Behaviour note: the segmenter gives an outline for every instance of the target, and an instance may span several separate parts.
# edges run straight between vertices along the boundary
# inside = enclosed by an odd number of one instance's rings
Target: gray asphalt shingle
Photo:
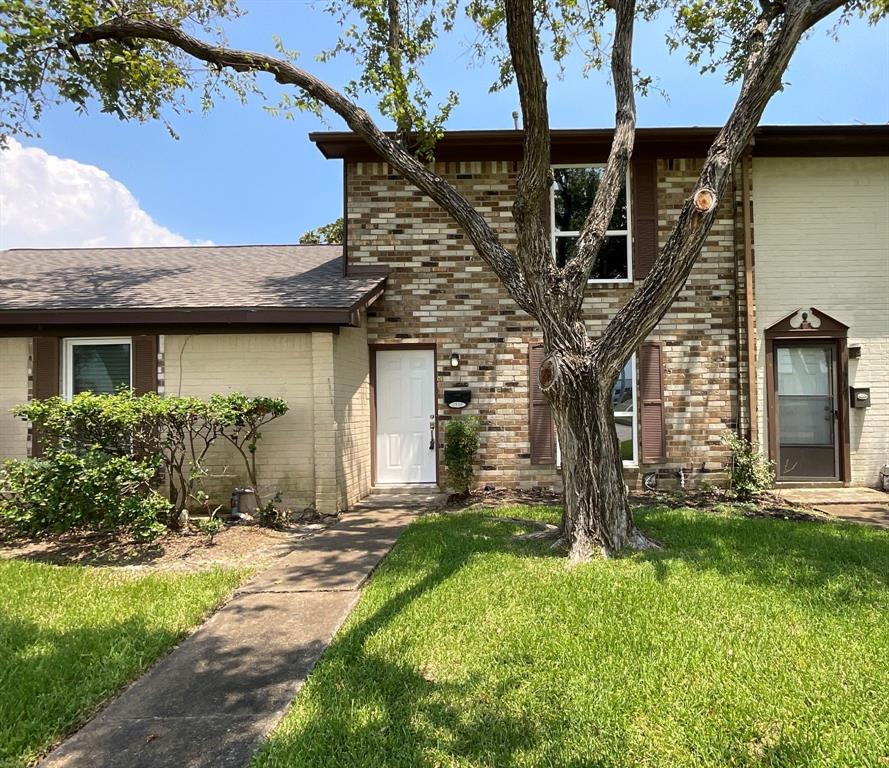
[[[381,275],[343,276],[341,245],[254,245],[248,246],[216,246],[74,249],[17,249],[0,252],[0,310],[247,308],[350,308],[382,283]]]

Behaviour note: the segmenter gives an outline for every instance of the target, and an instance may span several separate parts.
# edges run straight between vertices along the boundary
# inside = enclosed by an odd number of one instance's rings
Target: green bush
[[[774,463],[765,457],[761,452],[758,445],[738,436],[732,432],[726,432],[723,436],[723,442],[732,450],[732,458],[727,466],[730,480],[730,491],[738,500],[745,501],[753,500],[768,489],[772,488],[775,480]]]
[[[209,400],[180,396],[164,397],[154,393],[138,396],[127,389],[114,394],[81,393],[69,401],[59,397],[32,401],[13,410],[16,415],[31,422],[40,438],[46,461],[57,466],[12,470],[14,477],[42,471],[48,479],[56,473],[64,476],[78,457],[95,472],[102,462],[108,462],[110,475],[123,466],[123,461],[149,464],[154,468],[150,476],[163,476],[169,484],[170,500],[166,512],[189,508],[208,509],[207,496],[200,485],[208,473],[205,460],[213,444],[221,438],[231,443],[243,458],[246,470],[258,499],[256,453],[263,426],[287,412],[287,402],[277,398],[249,397],[239,393],[212,396]],[[48,519],[32,505],[24,516],[34,520],[35,530],[63,530],[67,528],[43,526],[35,521]],[[131,508],[121,509],[124,518],[128,520],[135,514]],[[79,513],[70,516],[72,524],[85,516]],[[114,515],[105,516],[106,523]]]
[[[472,477],[474,455],[479,447],[479,420],[473,416],[461,416],[448,421],[445,430],[444,460],[449,484],[457,493],[467,493],[470,489]]]
[[[76,453],[65,450],[51,450],[44,458],[10,461],[0,466],[0,522],[21,533],[34,534],[82,529],[101,530],[131,529],[138,538],[153,538],[165,529],[160,521],[167,513],[170,502],[151,488],[151,483],[157,473],[158,463],[152,459],[138,459],[128,456],[111,456],[99,450],[92,449]]]

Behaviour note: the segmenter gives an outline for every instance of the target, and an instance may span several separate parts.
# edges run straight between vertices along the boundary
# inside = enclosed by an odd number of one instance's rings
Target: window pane
[[[592,205],[604,168],[553,168],[555,184],[554,190],[555,222],[555,231],[579,231]],[[612,230],[627,230],[627,214],[626,189],[623,185],[616,204],[613,216],[608,228]]]
[[[627,279],[629,274],[628,269],[627,236],[623,235],[608,236],[599,253],[591,275],[591,279]]]
[[[87,391],[99,394],[114,393],[119,387],[130,387],[130,345],[126,343],[117,344],[76,344],[72,346],[72,395]]]
[[[634,457],[633,434],[632,416],[616,416],[615,419],[616,432],[620,445],[621,456],[624,461],[633,461]]]
[[[567,261],[574,253],[577,238],[570,236],[556,236],[556,262],[559,267],[563,267]]]
[[[628,361],[619,375],[614,385],[612,398],[615,412],[633,412],[633,382],[631,361]]]

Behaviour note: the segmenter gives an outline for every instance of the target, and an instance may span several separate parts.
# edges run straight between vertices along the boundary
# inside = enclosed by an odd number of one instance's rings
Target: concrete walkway
[[[318,535],[243,586],[220,610],[41,763],[41,768],[165,768],[241,768],[247,765],[259,742],[281,719],[311,670],[358,599],[361,587],[416,513],[430,502],[431,496],[374,496],[345,515],[340,524]]]
[[[790,502],[812,508],[835,518],[889,530],[889,494],[872,488],[822,488],[809,487],[780,489],[775,493]]]

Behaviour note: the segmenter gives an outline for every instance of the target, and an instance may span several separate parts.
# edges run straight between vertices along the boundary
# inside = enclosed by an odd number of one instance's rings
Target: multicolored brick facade
[[[390,271],[385,295],[368,311],[368,340],[370,344],[436,343],[438,351],[438,416],[440,423],[455,414],[443,405],[444,387],[468,386],[473,400],[465,412],[479,415],[484,426],[477,481],[481,484],[558,487],[560,480],[556,466],[531,464],[528,428],[529,344],[541,341],[533,320],[520,311],[444,210],[392,173],[385,163],[346,161],[347,243],[349,266],[386,265]],[[628,482],[635,484],[643,473],[659,469],[671,477],[681,468],[716,482],[729,455],[721,442],[722,433],[738,424],[739,343],[738,286],[743,277],[742,250],[735,215],[741,194],[725,198],[717,220],[687,284],[650,339],[663,343],[666,444],[667,463],[627,469]],[[519,163],[509,160],[437,163],[434,170],[459,190],[487,217],[509,248],[513,244],[511,204]],[[698,159],[658,160],[659,238],[665,238],[700,169]],[[633,284],[591,284],[586,307],[589,329],[596,334],[632,292]],[[453,369],[448,361],[456,351],[460,365]]]

